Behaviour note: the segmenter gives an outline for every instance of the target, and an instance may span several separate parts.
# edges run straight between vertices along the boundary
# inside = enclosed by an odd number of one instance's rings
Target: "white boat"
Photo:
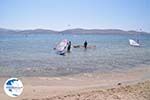
[[[140,47],[140,44],[134,40],[133,39],[129,39],[129,44],[132,46],[136,47]]]
[[[68,45],[68,41],[69,40],[65,39],[63,40],[56,46],[56,50],[57,54],[61,55],[65,55],[67,46]]]

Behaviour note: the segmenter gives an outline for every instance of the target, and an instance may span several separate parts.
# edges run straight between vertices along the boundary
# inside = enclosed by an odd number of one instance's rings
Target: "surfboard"
[[[72,47],[77,48],[84,48],[84,46],[82,45],[75,45]],[[96,45],[88,45],[87,48],[92,48],[90,49],[95,48],[96,48]]]

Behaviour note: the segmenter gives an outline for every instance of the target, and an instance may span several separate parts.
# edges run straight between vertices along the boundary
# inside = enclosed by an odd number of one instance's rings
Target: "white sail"
[[[129,38],[129,43],[132,47],[133,46],[139,47],[141,45],[135,41],[136,40],[130,39]]]
[[[65,54],[66,49],[68,42],[68,41],[69,40],[65,39],[63,40],[56,46],[56,50],[58,54]]]

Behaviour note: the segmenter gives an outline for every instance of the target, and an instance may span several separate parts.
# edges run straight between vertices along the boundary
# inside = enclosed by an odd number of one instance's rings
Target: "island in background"
[[[10,29],[0,28],[0,34],[10,34],[8,33],[14,34],[18,34],[16,33],[21,34],[42,34],[40,33],[45,34],[140,34],[138,33],[143,34],[150,34],[149,32],[139,31],[129,30],[131,31],[126,31],[119,29],[83,29],[81,28],[69,29],[61,31],[57,31],[46,29],[38,29],[22,30],[14,30]]]

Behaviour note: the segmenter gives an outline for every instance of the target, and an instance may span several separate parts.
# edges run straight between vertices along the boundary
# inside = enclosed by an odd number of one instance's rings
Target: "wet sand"
[[[122,72],[115,73],[117,72],[105,73],[92,73],[94,74],[86,73],[73,76],[57,77],[20,77],[19,79],[23,82],[24,86],[24,88],[23,92],[19,97],[13,98],[9,97],[5,94],[3,90],[3,86],[4,82],[9,78],[7,77],[0,77],[0,98],[3,100],[150,100],[150,77],[149,79],[150,68],[138,68],[133,70],[131,70],[127,72]]]

